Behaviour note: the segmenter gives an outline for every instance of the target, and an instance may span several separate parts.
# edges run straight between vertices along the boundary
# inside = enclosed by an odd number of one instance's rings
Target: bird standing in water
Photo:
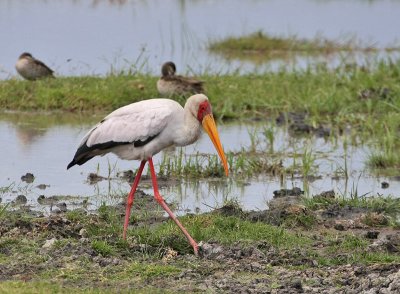
[[[17,62],[15,66],[18,73],[24,78],[28,80],[35,80],[48,77],[54,77],[53,74],[54,71],[47,66],[41,61],[35,58],[29,53],[25,52],[20,55]]]
[[[167,62],[163,64],[161,71],[163,76],[157,81],[157,89],[160,95],[169,97],[173,95],[180,95],[195,94],[204,93],[203,82],[193,78],[180,76],[181,75],[175,75],[176,71],[176,65],[172,62]]]
[[[202,126],[209,136],[219,154],[226,175],[228,175],[228,165],[219,137],[213,116],[210,102],[204,94],[197,94],[188,98],[184,108],[174,100],[166,99],[155,99],[145,100],[119,108],[107,116],[84,136],[76,152],[72,161],[68,164],[67,169],[75,165],[82,165],[93,157],[111,152],[123,159],[141,161],[140,166],[129,194],[127,200],[123,234],[123,238],[125,239],[135,192],[139,183],[144,166],[148,161],[156,201],[161,205],[182,231],[192,246],[196,255],[198,254],[198,245],[169,208],[159,192],[152,156],[170,146],[185,146],[193,143],[199,138]]]

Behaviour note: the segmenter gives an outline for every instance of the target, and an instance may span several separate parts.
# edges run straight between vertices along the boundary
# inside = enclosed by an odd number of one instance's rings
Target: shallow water
[[[205,49],[209,40],[216,40],[231,36],[238,36],[261,30],[268,33],[280,36],[288,36],[295,35],[300,38],[312,38],[318,35],[334,40],[354,36],[362,42],[380,47],[390,46],[399,41],[398,29],[400,25],[400,1],[387,0],[377,1],[360,1],[273,0],[266,1],[252,0],[214,0],[198,1],[193,0],[101,1],[73,1],[69,0],[55,1],[19,1],[5,0],[0,2],[0,32],[2,47],[0,57],[0,79],[16,76],[14,65],[19,54],[27,50],[54,69],[58,75],[103,75],[112,71],[120,71],[134,65],[134,70],[159,74],[161,64],[167,60],[175,60],[179,73],[226,72],[233,71],[238,69],[242,72],[258,70],[262,71],[281,67],[287,61],[277,60],[260,66],[238,60],[228,61],[219,56],[211,54]],[[288,65],[302,67],[321,61],[327,62],[333,65],[346,61],[365,62],[365,55],[352,56],[345,52],[334,56],[314,58],[297,57]],[[368,59],[375,59],[377,54],[369,54]]]
[[[51,196],[56,195],[75,196],[67,201],[69,208],[82,205],[82,200],[87,199],[89,208],[95,208],[104,202],[114,204],[121,202],[131,187],[127,182],[116,177],[117,172],[138,168],[138,162],[119,160],[114,154],[95,158],[80,166],[76,166],[67,171],[66,167],[72,158],[81,139],[86,132],[100,117],[85,117],[52,115],[10,114],[0,114],[0,134],[2,161],[0,172],[0,195],[5,203],[10,202],[19,194],[27,195],[28,204],[40,209],[49,209],[38,206],[37,199],[39,195]],[[289,176],[282,180],[277,177],[257,176],[247,180],[235,178],[223,179],[205,179],[193,181],[183,180],[161,188],[161,192],[168,201],[177,203],[180,208],[180,213],[202,211],[206,211],[221,205],[224,201],[234,199],[240,202],[245,209],[266,209],[268,201],[272,199],[273,191],[283,188],[289,189],[296,187],[307,190],[310,196],[333,188],[338,194],[348,195],[393,195],[400,190],[400,181],[395,178],[376,177],[369,174],[364,164],[366,158],[370,151],[366,147],[349,146],[345,148],[344,138],[328,139],[312,137],[302,138],[291,137],[285,128],[273,126],[268,123],[229,124],[219,125],[221,139],[227,152],[251,148],[251,136],[256,138],[257,150],[266,150],[270,147],[263,136],[264,127],[273,128],[275,136],[274,151],[283,153],[283,163],[285,167],[293,166],[293,158],[287,155],[294,153],[303,153],[305,149],[314,153],[316,170],[313,174],[322,177],[311,182],[303,182],[303,179]],[[212,145],[207,136],[202,136],[200,140],[193,145],[183,148],[184,154],[207,153],[215,153]],[[88,185],[87,178],[91,172],[106,177],[110,176],[110,180],[104,180],[92,185]],[[347,157],[348,180],[334,177],[338,171],[345,168],[345,157]],[[21,176],[28,172],[33,173],[36,179],[31,185],[21,181]],[[145,181],[139,186],[152,195],[150,183]],[[154,157],[156,167],[162,159],[162,153]],[[381,188],[381,181],[387,181],[391,185],[386,189]],[[45,190],[37,188],[39,184],[49,185]],[[178,149],[169,152],[180,152]]]

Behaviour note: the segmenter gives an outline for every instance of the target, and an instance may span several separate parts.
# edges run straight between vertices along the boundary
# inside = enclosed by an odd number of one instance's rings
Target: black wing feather
[[[131,142],[119,142],[111,141],[99,144],[96,144],[89,147],[86,144],[86,142],[79,147],[76,152],[72,161],[68,164],[67,169],[75,165],[81,165],[85,163],[92,158],[98,155],[98,151],[106,151],[100,153],[107,153],[107,150],[118,146],[132,144],[136,147],[143,147],[159,135],[158,134],[149,137],[143,141],[139,140]]]

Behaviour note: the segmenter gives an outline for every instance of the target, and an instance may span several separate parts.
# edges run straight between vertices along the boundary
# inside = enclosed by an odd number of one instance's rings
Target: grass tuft
[[[94,240],[92,243],[92,249],[97,253],[105,257],[108,256],[112,255],[114,252],[113,247],[108,244],[108,243],[104,241]]]

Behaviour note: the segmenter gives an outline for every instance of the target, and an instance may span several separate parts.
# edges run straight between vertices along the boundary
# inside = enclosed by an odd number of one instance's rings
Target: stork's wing
[[[182,108],[177,102],[165,99],[151,99],[128,105],[118,109],[110,114],[88,132],[84,137],[72,161],[68,166],[68,168],[76,164],[80,165],[97,155],[107,153],[109,149],[119,145],[132,144],[136,147],[143,146],[161,133],[167,125],[177,108],[175,104]],[[174,104],[172,108],[170,103]]]
[[[130,109],[129,105],[109,115],[89,132],[85,141],[81,141],[89,147],[98,144],[102,144],[110,141],[124,143],[132,143],[138,141],[144,141],[151,137],[159,134],[166,126],[169,118],[172,112],[169,108],[160,106],[161,107],[146,109],[131,109]]]

